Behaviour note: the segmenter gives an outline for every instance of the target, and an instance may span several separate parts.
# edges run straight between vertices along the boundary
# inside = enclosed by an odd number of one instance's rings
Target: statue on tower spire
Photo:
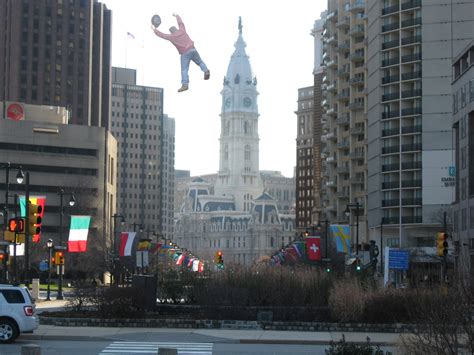
[[[242,27],[243,29],[242,23],[241,16],[239,16],[239,22],[238,27],[240,36],[242,33]]]

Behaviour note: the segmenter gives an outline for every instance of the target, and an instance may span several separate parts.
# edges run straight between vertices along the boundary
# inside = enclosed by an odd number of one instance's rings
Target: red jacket
[[[167,34],[163,33],[156,29],[155,30],[155,34],[160,37],[164,39],[169,40],[176,48],[181,55],[185,53],[194,47],[194,42],[190,38],[187,33],[183,22],[179,15],[176,16],[179,29],[173,33]]]

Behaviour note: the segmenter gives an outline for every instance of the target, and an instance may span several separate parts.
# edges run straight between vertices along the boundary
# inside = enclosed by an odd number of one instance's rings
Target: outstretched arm
[[[176,17],[178,25],[178,27],[181,31],[181,29],[185,31],[186,31],[185,26],[181,18],[177,13],[173,13],[173,16]]]
[[[162,32],[157,29],[157,28],[152,25],[151,24],[151,28],[157,36],[162,38],[165,39],[169,40],[170,36],[169,34],[162,33]]]

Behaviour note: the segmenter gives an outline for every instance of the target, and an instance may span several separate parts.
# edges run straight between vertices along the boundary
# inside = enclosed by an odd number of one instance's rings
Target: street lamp
[[[351,209],[355,207],[356,219],[356,256],[358,256],[359,246],[359,211],[362,206],[357,200],[355,204],[347,204],[345,211],[344,211],[347,217],[348,216],[349,217],[351,213]]]
[[[58,193],[60,197],[60,210],[59,233],[59,246],[56,248],[62,250],[63,248],[62,244],[63,236],[63,216],[64,212],[63,199],[63,195],[70,196],[69,205],[72,208],[76,203],[76,201],[73,192],[65,192],[62,188]],[[57,293],[57,300],[62,300],[63,298],[62,286],[63,276],[63,266],[61,262],[59,265],[58,292]]]
[[[136,223],[135,222],[131,225],[133,226],[133,230],[134,232],[136,231],[136,227],[139,227],[139,231],[141,234],[144,230],[144,228],[142,224]]]
[[[0,168],[5,169],[5,202],[3,210],[4,223],[3,227],[4,235],[4,240],[6,240],[5,235],[8,228],[8,216],[9,194],[9,181],[10,169],[18,169],[16,179],[18,184],[22,184],[24,177],[23,172],[21,166],[13,165],[9,162],[4,165],[0,167]],[[8,258],[4,258],[3,263],[2,281],[6,283],[6,266]],[[5,254],[7,254],[8,245],[5,245]]]
[[[112,255],[113,261],[113,283],[117,283],[116,266],[116,260],[118,256],[117,248],[116,235],[116,222],[117,218],[120,218],[120,223],[122,227],[123,227],[125,223],[125,219],[123,215],[119,215],[115,213],[110,217],[113,218],[113,228],[112,247],[113,251]]]
[[[48,271],[48,279],[47,292],[47,296],[46,300],[50,301],[51,300],[50,295],[51,275],[52,269],[52,264],[51,266],[52,260],[52,251],[54,247],[52,239],[48,239],[47,243],[47,247],[49,252]]]

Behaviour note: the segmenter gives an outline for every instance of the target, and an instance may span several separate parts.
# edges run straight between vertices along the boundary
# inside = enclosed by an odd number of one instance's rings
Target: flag
[[[304,247],[303,247],[302,243],[296,242],[291,246],[296,250],[296,251],[299,257],[301,258],[303,255],[304,250],[303,252]]]
[[[131,39],[135,39],[135,37],[132,33],[128,32],[127,33],[127,37]]]
[[[307,255],[309,260],[321,260],[320,239],[320,237],[307,237],[306,240],[307,251]]]
[[[68,242],[68,252],[85,252],[87,249],[87,241],[89,225],[90,225],[91,216],[76,216],[72,215],[71,218],[69,235]]]
[[[136,236],[136,232],[122,232],[121,235],[121,241],[119,253],[119,256],[131,256],[132,248],[135,236]]]
[[[162,243],[156,243],[152,242],[149,248],[149,251],[152,253],[154,253],[162,248]]]
[[[140,240],[138,244],[137,249],[139,251],[149,250],[151,246],[151,242],[148,240],[142,240],[144,239]]]
[[[178,256],[176,263],[176,265],[182,265],[183,261],[185,257],[185,256],[186,255],[182,254]]]
[[[331,225],[331,231],[336,241],[336,248],[338,252],[341,252],[350,254],[351,252],[350,241],[351,241],[349,225]]]
[[[194,259],[196,260],[193,260],[192,269],[192,271],[197,272],[199,269],[199,265],[200,261],[198,259]]]

